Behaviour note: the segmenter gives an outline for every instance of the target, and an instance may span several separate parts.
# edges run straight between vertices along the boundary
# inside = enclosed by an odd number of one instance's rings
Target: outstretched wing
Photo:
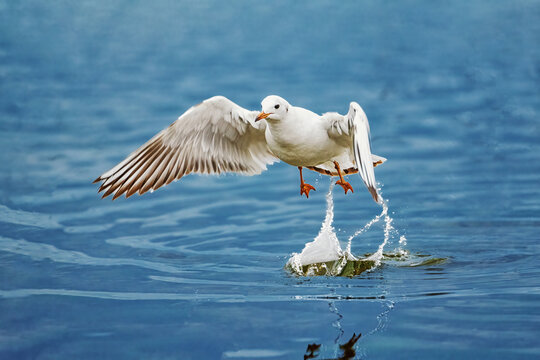
[[[362,179],[374,199],[378,204],[380,201],[380,197],[377,192],[374,172],[373,159],[371,152],[370,137],[370,129],[368,120],[365,113],[358,103],[352,101],[347,116],[349,127],[352,131],[353,137],[353,145],[355,161]]]
[[[278,160],[268,148],[264,134],[266,122],[254,122],[258,112],[246,110],[223,96],[215,96],[189,109],[167,128],[163,130],[113,168],[97,178],[94,182],[103,181],[99,191],[105,191],[103,198],[113,194],[113,200],[125,193],[127,198],[136,193],[143,194],[149,190],[154,190],[190,173],[217,174],[227,172],[233,172],[248,175],[254,175],[266,170],[266,165]]]

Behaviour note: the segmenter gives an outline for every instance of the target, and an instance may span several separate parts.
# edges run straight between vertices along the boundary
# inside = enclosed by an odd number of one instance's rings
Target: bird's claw
[[[304,193],[308,199],[309,197],[309,192],[312,190],[316,191],[316,190],[312,185],[305,183],[304,183],[300,185],[300,191],[301,197]]]
[[[339,180],[335,183],[338,185],[342,186],[342,187],[347,195],[348,190],[351,190],[352,193],[354,193],[354,191],[350,183],[345,181]]]

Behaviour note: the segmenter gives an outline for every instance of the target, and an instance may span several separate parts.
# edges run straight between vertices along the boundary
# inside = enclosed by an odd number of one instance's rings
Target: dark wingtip
[[[96,183],[102,180],[100,175],[99,177],[94,180],[93,183]]]
[[[106,197],[113,193],[115,190],[111,185],[111,188],[110,186],[104,194],[103,197]],[[100,191],[102,191],[101,188]]]
[[[128,198],[135,194],[138,190],[138,188],[133,188],[129,189],[126,193],[126,198]]]
[[[376,189],[373,187],[372,186],[368,187],[368,189],[371,194],[373,198],[376,203],[380,203],[380,199]]]
[[[108,188],[109,186],[110,185],[105,186],[105,184],[103,184],[99,187],[98,192],[99,193]]]

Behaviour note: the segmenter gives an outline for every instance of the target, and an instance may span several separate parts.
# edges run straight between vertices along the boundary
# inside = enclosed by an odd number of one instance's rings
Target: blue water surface
[[[151,1],[0,1],[0,359],[302,359],[309,343],[321,344],[317,358],[336,358],[344,352],[338,347],[355,334],[363,334],[354,347],[357,359],[523,359],[540,357],[540,3],[536,1],[406,1],[343,2]],[[404,266],[388,263],[355,277],[296,277],[283,268],[289,258],[317,235],[325,213],[329,179],[307,170],[305,178],[318,189],[308,199],[299,195],[298,170],[281,162],[259,176],[190,176],[148,195],[102,201],[92,181],[196,103],[219,93],[243,106],[257,111],[264,96],[277,93],[296,105],[318,112],[347,112],[349,101],[359,101],[370,119],[373,151],[389,160],[375,170],[397,231],[407,239],[406,251],[447,260],[434,265]],[[335,227],[342,242],[381,211],[356,175],[348,177],[356,191],[352,195],[335,188]],[[375,251],[383,239],[382,223],[354,240],[351,248],[357,255]],[[399,245],[396,233],[384,250],[390,251]]]

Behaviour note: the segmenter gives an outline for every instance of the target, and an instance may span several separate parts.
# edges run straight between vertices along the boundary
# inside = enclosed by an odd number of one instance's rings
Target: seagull
[[[347,115],[330,112],[319,115],[309,110],[291,105],[284,99],[274,94],[263,99],[261,111],[251,111],[243,108],[223,96],[214,96],[189,109],[167,128],[157,134],[117,165],[97,178],[94,182],[102,182],[98,192],[104,192],[103,198],[113,194],[113,200],[125,194],[127,199],[137,192],[141,195],[159,188],[192,173],[206,174],[235,173],[250,175],[260,174],[268,165],[281,160],[288,164],[298,167],[300,174],[300,194],[309,198],[309,192],[316,189],[303,180],[302,169],[306,168],[326,175],[340,177],[336,183],[344,189],[345,193],[354,191],[350,183],[344,180],[344,175],[359,173],[375,202],[382,203],[381,198],[377,191],[374,173],[374,167],[385,162],[385,158],[371,153],[370,130],[367,116],[358,103],[351,101]]]

